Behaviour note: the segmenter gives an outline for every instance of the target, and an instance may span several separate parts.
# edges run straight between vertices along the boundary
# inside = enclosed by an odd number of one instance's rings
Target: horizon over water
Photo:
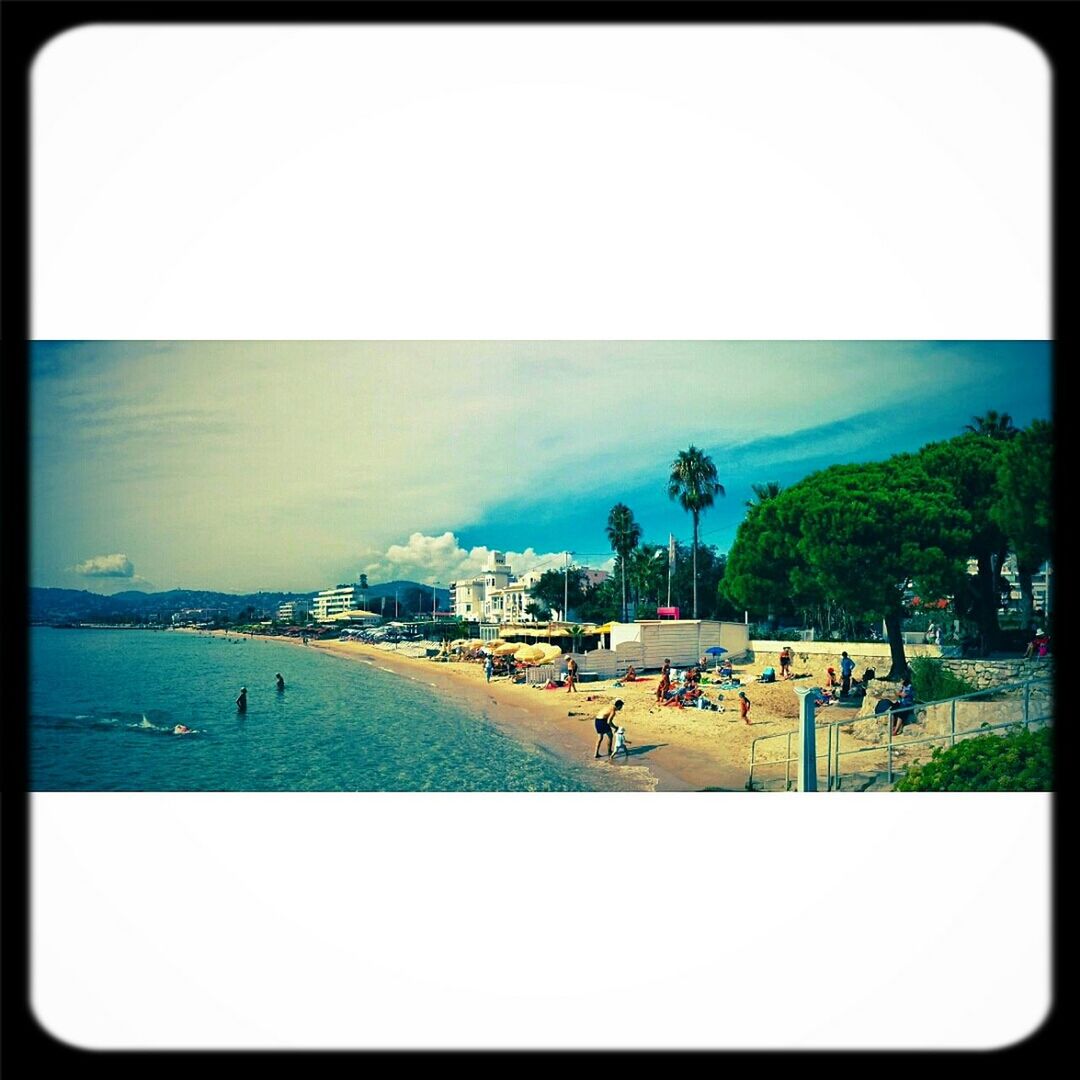
[[[30,791],[561,791],[626,790],[624,778],[568,761],[539,746],[515,739],[456,701],[444,699],[425,683],[319,650],[259,639],[214,637],[168,631],[32,628],[30,640]],[[241,686],[248,687],[248,713],[239,715],[234,702]],[[192,735],[173,735],[177,723],[196,730]],[[284,675],[286,691],[275,691],[275,673]]]

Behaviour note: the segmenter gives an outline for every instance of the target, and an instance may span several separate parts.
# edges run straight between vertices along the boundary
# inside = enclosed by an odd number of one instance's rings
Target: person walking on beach
[[[242,687],[236,701],[237,709],[239,713],[246,713],[247,707],[247,692],[246,687]]]
[[[566,678],[567,684],[567,692],[577,692],[576,687],[578,666],[576,660],[571,656],[567,662],[567,674]]]
[[[283,677],[280,672],[276,674],[276,688],[278,692],[283,692],[285,689],[285,683]]]
[[[614,740],[614,745],[609,756],[609,761],[613,761],[621,750],[624,754],[624,758],[628,761],[627,741],[625,737],[625,731],[624,727],[620,726],[615,729]]]
[[[841,697],[847,697],[850,690],[851,677],[855,667],[855,663],[851,659],[846,651],[843,651],[841,662]]]
[[[608,741],[609,758],[613,749],[613,722],[616,715],[622,708],[624,704],[622,700],[616,700],[611,706],[596,715],[594,719],[594,725],[598,738],[594,758],[600,758],[600,749],[602,741],[606,737]]]
[[[740,690],[739,695],[740,717],[744,720],[747,725],[751,724],[749,717],[751,707],[751,703],[744,692]]]
[[[494,668],[494,661],[490,652],[487,656],[485,663],[485,673],[486,681],[490,683]]]

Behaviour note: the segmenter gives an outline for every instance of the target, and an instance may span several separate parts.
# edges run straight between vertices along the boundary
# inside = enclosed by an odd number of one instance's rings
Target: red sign
[[[659,607],[657,610],[657,616],[661,619],[667,618],[672,619],[679,619],[679,607]]]

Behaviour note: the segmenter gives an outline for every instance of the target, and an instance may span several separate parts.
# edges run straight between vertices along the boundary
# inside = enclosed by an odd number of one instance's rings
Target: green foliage
[[[1050,423],[1036,419],[1029,427],[1007,442],[999,455],[991,517],[1007,538],[1017,557],[1018,570],[1034,573],[1049,555],[1052,530],[1052,509],[1051,505],[1053,430]]]
[[[622,583],[622,619],[626,619],[626,593],[627,563],[631,553],[637,547],[642,535],[642,528],[635,519],[632,510],[620,501],[609,512],[606,529],[606,533],[612,549],[619,557],[619,570]]]
[[[898,791],[1053,791],[1053,752],[1051,732],[1048,726],[1037,731],[1017,730],[1004,735],[988,734],[964,739],[950,748],[935,748],[929,762],[924,765],[914,765],[894,787]]]
[[[692,565],[692,612],[694,618],[699,618],[697,562],[699,551],[698,538],[700,513],[714,505],[715,496],[725,496],[725,490],[718,480],[718,472],[712,459],[692,444],[687,450],[679,452],[671,467],[667,488],[669,498],[678,501],[684,510],[692,515],[693,526]],[[715,595],[714,589],[704,589],[707,598]]]
[[[976,692],[977,688],[944,666],[940,660],[932,657],[917,657],[910,662],[913,684],[917,699],[922,702],[936,701]]]
[[[586,597],[586,579],[583,571],[577,568],[571,567],[568,572],[563,570],[549,570],[542,575],[536,585],[529,589],[534,601],[542,606],[545,612],[542,618],[548,618],[551,610],[562,610],[564,606],[564,590],[566,591],[569,607],[577,609]]]

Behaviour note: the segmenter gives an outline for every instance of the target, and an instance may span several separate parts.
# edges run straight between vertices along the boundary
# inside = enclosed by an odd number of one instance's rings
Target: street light
[[[432,585],[433,591],[433,597],[432,618],[434,623],[435,619],[436,605],[436,586],[440,584],[440,581],[433,581]]]

